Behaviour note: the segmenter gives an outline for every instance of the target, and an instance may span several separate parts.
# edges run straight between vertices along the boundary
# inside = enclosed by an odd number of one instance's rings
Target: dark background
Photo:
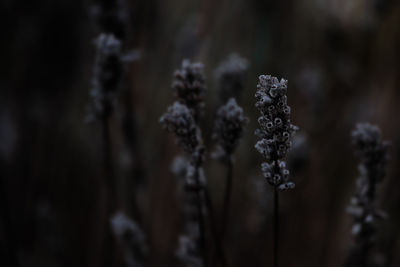
[[[141,225],[147,237],[150,249],[147,266],[178,266],[174,253],[182,224],[180,213],[181,199],[177,193],[177,181],[169,170],[174,156],[181,153],[172,136],[163,131],[158,119],[173,100],[171,85],[173,71],[179,67],[183,58],[204,62],[208,86],[204,132],[211,132],[218,91],[212,75],[213,69],[233,51],[250,60],[250,65],[240,103],[251,122],[236,154],[232,208],[226,248],[231,266],[269,266],[272,261],[272,191],[263,180],[259,166],[262,159],[254,148],[257,117],[254,95],[259,74],[268,74],[289,79],[288,101],[292,109],[292,119],[307,139],[303,161],[291,174],[297,185],[295,190],[283,193],[281,199],[281,266],[342,266],[351,240],[351,220],[345,209],[354,190],[358,164],[351,147],[350,133],[356,122],[370,122],[381,126],[384,139],[392,141],[387,176],[379,189],[379,205],[389,214],[389,219],[380,223],[378,248],[386,262],[384,266],[400,266],[399,189],[400,125],[398,121],[400,93],[400,4],[393,0],[289,0],[285,1],[207,0],[202,1],[166,0],[126,0],[125,10],[128,15],[126,49],[138,49],[142,57],[127,66],[127,79],[111,122],[115,177],[122,209]],[[2,0],[0,6],[0,170],[1,180],[0,261],[5,262],[14,250],[19,266],[103,266],[104,251],[103,236],[108,218],[104,214],[104,193],[101,128],[100,123],[85,123],[94,55],[93,40],[98,32],[92,16],[92,2],[72,0],[44,1],[22,1]],[[220,219],[225,168],[209,157],[205,165],[207,179],[217,214]],[[135,126],[128,136],[124,130],[125,121]]]

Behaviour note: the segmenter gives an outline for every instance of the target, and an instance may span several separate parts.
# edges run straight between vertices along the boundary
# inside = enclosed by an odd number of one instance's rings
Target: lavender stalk
[[[260,127],[255,133],[261,139],[256,143],[255,147],[260,154],[264,157],[265,161],[261,165],[262,172],[268,183],[274,187],[274,261],[273,266],[278,267],[279,243],[279,191],[294,188],[294,183],[289,181],[289,171],[286,166],[286,155],[291,146],[291,139],[298,127],[291,124],[290,117],[290,108],[287,104],[287,80],[281,79],[280,81],[275,77],[268,75],[260,75],[257,87],[257,91],[255,95],[257,101],[255,105],[262,115],[258,119]]]
[[[96,48],[96,55],[93,73],[92,84],[92,89],[90,93],[92,100],[90,108],[89,120],[97,120],[101,122],[103,142],[103,161],[105,177],[105,184],[107,187],[107,217],[109,218],[116,208],[116,193],[114,177],[114,173],[112,155],[112,146],[110,132],[109,120],[114,110],[114,105],[120,84],[122,72],[121,51],[121,42],[111,34],[100,34],[95,42]],[[106,252],[106,265],[111,267],[113,260],[113,239],[110,227],[107,227],[105,239]]]
[[[229,218],[229,208],[231,200],[233,179],[233,155],[242,136],[244,131],[244,126],[248,123],[248,119],[244,116],[242,108],[237,104],[235,99],[231,98],[225,105],[221,106],[217,112],[217,118],[216,116],[213,139],[217,141],[217,150],[213,153],[213,157],[222,161],[227,167],[227,172],[224,197],[223,210],[223,215],[221,231],[221,238],[223,241]]]
[[[353,227],[352,231],[354,238],[354,244],[350,251],[345,267],[358,267],[371,266],[371,257],[376,238],[377,226],[377,221],[386,217],[384,212],[377,207],[377,199],[376,195],[378,186],[385,176],[388,157],[387,151],[389,146],[388,142],[382,141],[380,129],[376,126],[367,123],[362,124],[357,124],[356,128],[352,133],[352,140],[356,153],[361,161],[359,167],[360,175],[356,183],[356,191],[347,210],[352,217],[353,221]]]

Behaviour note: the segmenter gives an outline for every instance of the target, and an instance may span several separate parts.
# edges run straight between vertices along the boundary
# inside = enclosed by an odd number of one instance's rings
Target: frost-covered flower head
[[[123,71],[123,67],[121,59],[121,42],[111,34],[100,34],[98,38],[95,40],[96,50],[96,58],[93,72],[91,96],[93,101],[92,106],[92,111],[94,116],[97,117],[109,116],[112,112],[116,94],[121,80],[121,76]]]
[[[271,185],[276,186],[283,190],[294,187],[294,183],[288,181],[289,172],[286,166],[285,158],[291,146],[291,139],[298,127],[291,124],[290,117],[290,108],[287,104],[287,80],[283,79],[279,80],[275,77],[268,75],[260,75],[257,87],[257,91],[255,95],[257,101],[255,105],[262,115],[258,119],[260,127],[255,133],[261,139],[256,143],[255,148],[263,155],[266,160],[262,165],[263,175]]]
[[[213,139],[217,141],[218,145],[217,152],[213,155],[221,159],[229,157],[233,154],[241,137],[242,137],[244,130],[244,126],[248,123],[248,119],[243,115],[243,109],[239,106],[234,98],[231,98],[225,105],[221,106],[217,112],[214,131],[213,135]]]
[[[192,156],[192,160],[197,163],[197,162],[202,160],[203,150],[204,150],[201,137],[199,128],[198,128],[194,119],[190,111],[187,106],[178,102],[174,102],[174,104],[168,108],[167,112],[160,118],[160,123],[170,132],[172,132],[176,135],[178,144],[181,146],[186,153]]]
[[[174,72],[174,80],[172,86],[179,101],[187,106],[191,111],[196,120],[196,121],[201,114],[204,103],[203,103],[205,95],[206,90],[205,79],[203,72],[204,66],[200,63],[191,63],[189,59],[185,59],[182,63],[182,68]]]
[[[138,267],[143,265],[142,263],[148,252],[148,248],[146,243],[146,239],[144,234],[140,228],[135,222],[122,212],[119,211],[111,217],[110,221],[112,230],[115,236],[123,243],[124,247],[124,253],[125,259],[127,266],[133,266]]]
[[[214,72],[214,78],[218,84],[219,90],[219,96],[222,102],[226,102],[229,98],[234,97],[238,98],[244,86],[245,77],[249,66],[248,60],[239,56],[239,54],[232,54],[224,61],[218,66]]]

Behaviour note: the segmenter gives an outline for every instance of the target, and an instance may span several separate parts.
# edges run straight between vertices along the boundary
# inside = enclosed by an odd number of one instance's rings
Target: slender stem
[[[109,124],[107,116],[103,116],[102,122],[103,140],[103,160],[105,176],[106,196],[106,222],[105,245],[104,243],[105,249],[104,253],[106,258],[105,262],[105,266],[113,266],[114,248],[114,240],[109,220],[111,216],[114,211],[116,202],[115,199],[115,186],[113,176],[114,171],[113,168],[112,156],[111,141],[110,131]]]
[[[231,157],[228,158],[227,167],[227,173],[225,186],[225,190],[223,208],[223,217],[221,233],[221,238],[222,242],[224,241],[226,232],[226,228],[228,228],[229,213],[231,198],[232,193],[233,175],[233,166]]]
[[[219,238],[217,229],[214,216],[214,212],[212,203],[208,188],[206,187],[205,186],[204,191],[206,202],[207,209],[209,213],[209,221],[211,228],[212,233],[217,254],[218,257],[221,262],[221,267],[226,267],[227,265],[226,259],[225,256],[224,251],[221,244],[221,238]]]
[[[200,253],[202,256],[204,262],[204,266],[208,266],[208,261],[206,248],[205,227],[205,223],[203,209],[203,204],[201,192],[202,191],[199,176],[199,167],[195,165],[195,184],[196,182],[197,206],[198,219],[199,227],[199,235],[200,233],[199,241]]]
[[[6,266],[19,266],[17,255],[17,250],[15,242],[14,228],[10,217],[10,211],[9,200],[7,192],[7,179],[5,175],[0,178],[1,185],[0,183],[0,212],[2,216],[3,222],[3,237],[6,244],[6,255],[4,259]]]
[[[274,186],[274,234],[273,232],[274,240],[274,248],[273,252],[274,256],[274,261],[273,265],[274,267],[278,267],[278,262],[279,242],[279,192],[277,186]]]
[[[114,171],[112,157],[112,148],[109,123],[108,119],[109,118],[105,116],[102,121],[103,141],[103,160],[105,176],[105,184],[106,184],[109,197],[109,199],[111,210],[114,208],[115,204],[115,198],[116,196],[114,179],[113,174],[114,176]]]

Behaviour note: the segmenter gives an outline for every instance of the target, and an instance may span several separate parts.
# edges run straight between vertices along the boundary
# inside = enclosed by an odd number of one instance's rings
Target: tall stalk
[[[258,89],[255,95],[257,100],[256,105],[262,115],[257,119],[261,127],[254,133],[261,138],[256,144],[255,147],[266,160],[261,165],[262,172],[268,183],[274,187],[274,197],[273,248],[273,266],[277,267],[279,263],[279,191],[294,188],[294,183],[289,181],[289,172],[286,166],[286,155],[291,146],[290,139],[298,128],[291,123],[290,118],[290,108],[287,104],[287,80],[283,79],[279,80],[275,77],[268,75],[260,75],[257,87]]]
[[[108,117],[104,116],[102,120],[103,153],[103,161],[105,177],[106,195],[106,226],[107,224],[104,243],[105,245],[105,249],[104,253],[106,258],[105,261],[105,266],[113,266],[114,252],[115,248],[114,243],[115,243],[111,227],[109,227],[109,219],[115,210],[116,204],[116,197],[114,176],[114,172],[112,156],[112,147],[110,131]]]
[[[229,156],[229,159],[227,159],[227,171],[225,185],[224,201],[223,206],[223,217],[222,221],[221,238],[223,240],[225,239],[226,229],[228,226],[229,215],[231,198],[232,193],[233,177],[233,167],[232,160]]]
[[[279,242],[279,192],[277,187],[275,187],[274,190],[274,229],[273,233],[274,237],[274,246],[273,253],[274,259],[273,266],[276,267],[278,266]]]
[[[200,182],[199,175],[199,167],[197,166],[196,165],[195,170],[194,178],[196,185],[196,193],[197,199],[196,203],[197,209],[198,222],[199,232],[200,237],[199,240],[200,253],[204,262],[204,266],[208,266],[207,246],[206,243],[205,222],[205,220],[203,210],[203,200],[201,192],[203,191],[202,186]]]
[[[377,222],[385,217],[385,213],[377,207],[377,188],[384,178],[386,174],[386,169],[388,158],[388,149],[389,143],[381,140],[381,131],[377,126],[366,123],[357,124],[356,128],[352,133],[352,140],[357,155],[360,159],[359,169],[360,175],[356,183],[356,191],[348,207],[348,211],[352,218],[353,222],[352,235],[353,233],[354,242],[349,252],[345,265],[346,267],[367,266],[375,254],[374,248],[379,227]]]
[[[214,210],[211,198],[209,191],[207,187],[204,187],[204,191],[206,207],[208,211],[209,218],[209,222],[211,229],[211,233],[214,240],[215,247],[217,255],[217,260],[221,261],[221,266],[223,267],[228,266],[227,263],[224,250],[222,245],[223,239],[219,236],[217,228],[216,221],[214,215]],[[212,263],[215,265],[215,262]]]

